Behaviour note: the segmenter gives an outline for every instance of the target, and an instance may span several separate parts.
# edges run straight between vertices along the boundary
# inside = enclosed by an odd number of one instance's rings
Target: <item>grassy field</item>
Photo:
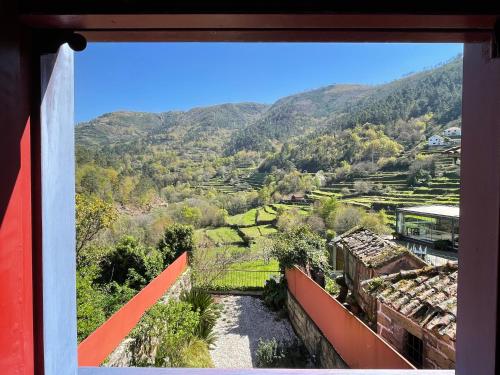
[[[236,230],[232,228],[228,227],[221,227],[214,229],[207,229],[205,232],[208,237],[212,241],[217,244],[231,244],[240,243],[243,241]]]
[[[218,280],[212,284],[213,290],[259,290],[263,288],[268,279],[279,275],[279,264],[274,258],[267,262],[262,259],[239,263],[234,265]]]
[[[243,228],[240,228],[243,233],[252,240],[262,236],[266,236],[277,232],[276,228],[275,228],[271,225],[258,225],[260,226],[255,226]]]
[[[227,217],[226,220],[227,224],[232,225],[244,226],[255,225],[257,209],[252,209],[244,213]]]
[[[243,260],[230,266],[226,273],[211,285],[210,289],[219,291],[230,290],[261,290],[268,279],[279,274],[279,262],[275,259],[265,260],[263,255],[255,245],[248,247],[240,245],[231,245],[233,246],[215,247],[208,250],[214,256],[218,253],[225,251],[235,252],[246,255]]]
[[[266,208],[260,208],[262,209],[258,209],[258,221],[263,222],[261,221],[266,221],[266,222],[275,220],[276,218],[276,212],[274,211],[275,210],[271,211]]]

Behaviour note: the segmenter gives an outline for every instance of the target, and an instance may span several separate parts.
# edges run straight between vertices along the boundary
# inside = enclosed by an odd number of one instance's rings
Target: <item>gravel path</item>
[[[211,350],[211,355],[216,368],[250,368],[255,367],[255,352],[260,338],[267,339],[275,338],[279,340],[292,340],[296,338],[295,334],[288,320],[284,319],[278,320],[276,314],[267,309],[260,298],[249,296],[239,296],[228,295],[216,297],[217,302],[223,305],[223,311],[215,327],[215,332],[218,338],[216,343]]]

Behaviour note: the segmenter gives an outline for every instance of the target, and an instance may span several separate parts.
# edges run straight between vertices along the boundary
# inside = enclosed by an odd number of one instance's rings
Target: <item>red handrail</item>
[[[357,369],[415,369],[410,363],[379,336],[304,273],[296,268],[285,271],[289,290],[307,314],[311,318],[334,348],[350,368]]]
[[[99,366],[116,348],[137,324],[144,313],[158,301],[185,270],[188,264],[188,259],[186,251],[180,256],[162,272],[105,322],[78,345],[78,360],[79,366]]]

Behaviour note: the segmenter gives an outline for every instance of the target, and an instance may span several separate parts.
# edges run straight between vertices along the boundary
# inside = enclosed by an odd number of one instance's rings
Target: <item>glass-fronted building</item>
[[[433,205],[429,206],[423,206],[399,208],[396,209],[396,232],[400,238],[422,243],[441,248],[458,249],[459,233],[459,207],[438,205]]]

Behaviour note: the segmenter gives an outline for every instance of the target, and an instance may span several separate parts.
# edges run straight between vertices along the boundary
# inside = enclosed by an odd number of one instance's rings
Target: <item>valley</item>
[[[212,291],[260,291],[267,280],[280,272],[281,265],[273,254],[280,236],[293,236],[296,229],[307,228],[307,235],[322,245],[356,226],[362,226],[382,236],[390,236],[395,230],[395,210],[399,207],[426,205],[458,206],[460,194],[460,160],[447,150],[460,146],[459,139],[445,139],[446,143],[438,147],[429,145],[428,138],[461,123],[462,58],[458,57],[442,65],[379,86],[351,85],[332,85],[283,98],[271,104],[233,103],[162,113],[112,112],[76,126],[77,244],[77,268],[80,340],[118,309],[184,250],[192,252],[193,282]],[[326,274],[326,286],[331,293],[339,292],[332,275]],[[118,279],[117,262],[124,273]]]

